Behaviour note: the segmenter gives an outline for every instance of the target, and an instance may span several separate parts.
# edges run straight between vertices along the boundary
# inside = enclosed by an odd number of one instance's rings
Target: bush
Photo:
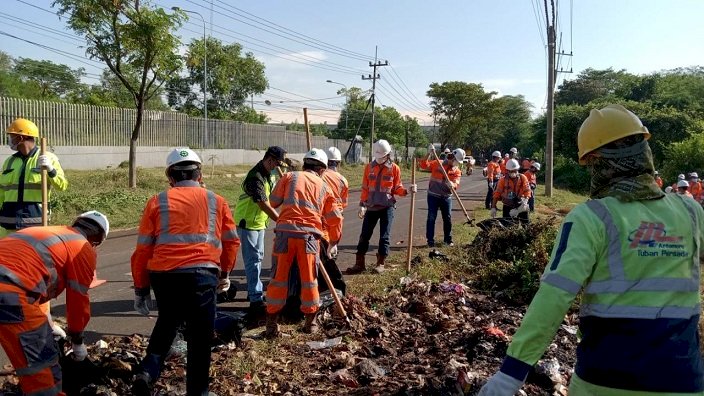
[[[576,160],[559,155],[554,157],[554,171],[553,175],[554,179],[554,184],[559,187],[565,188],[571,191],[581,193],[587,193],[589,190],[591,177],[588,168],[580,165]]]

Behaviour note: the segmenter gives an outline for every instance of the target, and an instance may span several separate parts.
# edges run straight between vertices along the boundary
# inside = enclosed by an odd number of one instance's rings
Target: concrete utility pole
[[[371,74],[366,77],[362,74],[362,80],[372,80],[373,82],[371,98],[372,116],[370,135],[369,152],[369,163],[371,163],[373,158],[373,152],[372,154],[374,138],[375,122],[375,84],[377,79],[380,79],[380,75],[376,73],[377,67],[388,66],[388,61],[381,62],[377,60],[378,47],[375,47],[375,62],[373,63],[369,62],[369,66],[373,68],[373,74]]]
[[[553,179],[553,149],[554,115],[554,101],[555,79],[556,75],[555,68],[556,37],[555,30],[555,3],[551,0],[552,10],[552,24],[550,23],[548,6],[547,5],[547,0],[544,0],[547,32],[548,48],[548,80],[547,103],[547,111],[546,118],[547,125],[546,148],[546,164],[545,187],[545,196],[552,197]]]

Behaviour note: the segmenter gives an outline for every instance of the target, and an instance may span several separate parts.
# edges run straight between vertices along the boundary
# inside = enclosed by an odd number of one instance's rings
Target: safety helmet
[[[679,180],[677,184],[677,188],[689,188],[689,183],[685,180]]]
[[[537,162],[534,162],[530,165],[535,168],[536,168],[536,170],[540,171],[541,169],[541,164]]]
[[[669,186],[665,188],[665,193],[670,193],[672,192],[672,188],[673,187]]]
[[[76,219],[76,221],[80,219],[86,219],[91,220],[99,225],[103,232],[104,233],[103,238],[100,243],[102,243],[107,237],[109,233],[110,226],[107,217],[103,214],[95,210],[91,210],[83,213],[79,215]]]
[[[499,151],[495,151],[492,153],[492,157],[499,157],[499,158],[501,157],[501,153]]]
[[[452,153],[457,161],[462,162],[464,161],[465,157],[465,152],[463,149],[459,148],[453,150]]]
[[[690,179],[695,178],[699,179],[698,178],[698,173],[696,172],[690,172],[692,173],[688,173],[690,174],[688,175]]]
[[[509,150],[509,152],[514,154],[518,152],[517,148],[514,147]]]
[[[659,173],[656,169],[654,172],[654,176],[658,176],[659,174]]]
[[[445,148],[443,152],[445,154],[450,154],[451,152],[452,151],[448,148]]]
[[[380,139],[373,145],[373,155],[375,159],[380,159],[390,154],[391,152],[391,145],[386,140]]]
[[[38,128],[35,123],[29,120],[22,118],[16,118],[6,129],[6,133],[10,134],[14,134],[36,138],[40,137]]]
[[[601,109],[595,109],[591,110],[590,114],[580,127],[577,138],[578,142],[578,155],[580,164],[586,164],[584,157],[589,153],[610,143],[626,137],[639,134],[643,134],[646,140],[650,138],[650,134],[648,130],[636,115],[621,105],[615,104],[611,104]]]
[[[504,158],[509,158],[510,157],[509,153],[505,153],[504,156]]]
[[[315,164],[327,168],[328,158],[324,151],[321,149],[313,148],[304,155],[303,159],[305,164],[306,163],[319,162]]]
[[[518,161],[514,159],[512,159],[508,161],[506,165],[506,170],[509,171],[514,171],[518,170],[520,166]]]
[[[166,170],[179,163],[184,162],[195,162],[201,164],[202,162],[200,158],[194,151],[187,147],[181,147],[173,149],[168,155],[166,162]]]
[[[341,161],[341,151],[336,147],[332,146],[327,149],[327,154],[326,152],[329,161]]]
[[[678,180],[683,180],[685,179],[685,175],[683,174],[679,174],[678,176]]]

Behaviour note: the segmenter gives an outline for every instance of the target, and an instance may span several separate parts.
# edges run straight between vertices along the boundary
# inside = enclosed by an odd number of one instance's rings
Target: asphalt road
[[[90,290],[90,296],[92,303],[92,318],[86,329],[86,337],[92,342],[106,335],[150,334],[157,316],[144,317],[133,310],[133,291],[130,267],[130,257],[136,243],[136,230],[114,232],[98,250],[98,278],[107,280],[106,283]],[[342,240],[339,245],[339,253],[338,264],[343,271],[354,264],[356,246],[361,229],[362,221],[357,217],[357,213],[360,191],[352,191],[349,198],[350,206],[344,211],[345,217]],[[391,238],[391,251],[405,251],[407,247],[410,201],[410,196],[398,200]],[[426,246],[425,229],[427,206],[426,200],[427,179],[419,183],[419,189],[415,197],[414,246]],[[482,201],[478,207],[483,208],[483,202],[486,191],[486,185],[478,171],[471,176],[464,176],[458,192],[467,207],[473,207],[472,201]],[[246,307],[246,281],[244,276],[243,263],[240,254],[232,279],[238,290],[236,306]],[[266,233],[265,245],[266,253],[264,257],[262,279],[268,279],[273,238],[273,233],[270,228]],[[62,296],[52,302],[52,313],[56,317],[65,315],[65,300]],[[368,263],[375,259],[378,237],[378,225],[366,257]],[[461,221],[464,217],[459,206],[453,202],[453,222]],[[442,240],[441,218],[436,223],[436,240]],[[427,177],[427,173],[418,174]],[[407,179],[403,184],[408,185]]]

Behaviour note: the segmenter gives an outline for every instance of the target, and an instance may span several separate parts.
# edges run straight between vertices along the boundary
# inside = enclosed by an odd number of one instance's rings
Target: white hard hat
[[[380,159],[391,153],[391,145],[386,140],[380,139],[373,145],[373,155],[375,159]]]
[[[452,152],[451,151],[449,148],[445,148],[443,152],[444,154],[448,154]]]
[[[679,180],[677,184],[677,188],[689,188],[689,183],[685,180]]]
[[[698,178],[698,173],[696,172],[692,172],[689,174],[689,178]]]
[[[540,171],[541,167],[541,164],[537,162],[535,162],[531,164],[531,166],[536,168],[536,170]]]
[[[678,176],[678,180],[683,180],[685,179],[685,175],[683,174],[679,174]]]
[[[508,161],[506,165],[506,170],[509,171],[513,171],[518,170],[520,166],[518,161],[514,159],[512,159]]]
[[[336,147],[332,146],[327,149],[327,154],[326,152],[329,161],[341,161],[341,151]]]
[[[304,162],[314,161],[320,163],[323,167],[327,167],[328,157],[322,149],[313,148],[305,154],[303,158]]]
[[[167,169],[176,164],[183,162],[195,162],[201,164],[202,162],[200,158],[194,151],[187,147],[178,147],[173,150],[168,154],[166,162],[166,167]]]
[[[659,174],[659,173],[656,169],[654,172],[654,176],[658,176]]]
[[[665,188],[665,192],[667,193],[671,193],[672,192],[672,188],[673,187],[669,186]]]
[[[459,148],[458,148],[453,151],[452,152],[456,160],[461,162],[464,161],[465,157],[465,152],[463,149]]]
[[[517,148],[514,147],[509,150],[511,153],[516,153],[518,152]]]
[[[492,153],[492,157],[499,157],[499,158],[501,157],[501,153],[499,151],[495,151]]]
[[[504,158],[509,158],[510,157],[509,153],[505,153],[504,156]]]
[[[106,216],[98,211],[93,210],[91,211],[85,212],[79,215],[76,220],[81,219],[88,219],[93,221],[98,224],[104,233],[103,242],[107,237],[110,229],[109,222]]]

